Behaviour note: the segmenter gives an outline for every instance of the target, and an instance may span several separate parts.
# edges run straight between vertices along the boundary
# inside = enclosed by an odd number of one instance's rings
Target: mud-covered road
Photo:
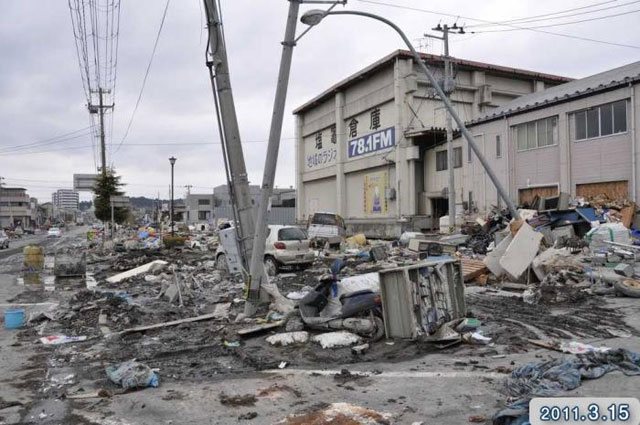
[[[375,343],[363,354],[354,355],[350,348],[324,349],[315,344],[281,347],[270,346],[265,340],[269,332],[241,338],[236,332],[250,324],[233,320],[242,309],[242,283],[224,275],[222,280],[205,266],[210,254],[184,252],[167,258],[187,273],[211,276],[186,296],[183,308],[158,296],[162,285],[142,279],[107,285],[103,278],[157,258],[159,254],[139,253],[116,257],[102,254],[92,257],[89,266],[99,284],[96,293],[87,289],[86,281],[59,281],[45,285],[26,285],[20,281],[21,255],[15,254],[0,258],[0,303],[3,309],[20,306],[29,313],[48,312],[55,315],[56,321],[44,320],[19,331],[0,331],[0,424],[32,423],[37,424],[314,424],[335,423],[326,418],[348,412],[361,419],[348,424],[468,423],[470,417],[480,417],[490,424],[490,417],[504,404],[502,381],[512,369],[524,364],[559,357],[559,353],[532,345],[528,339],[559,338],[640,351],[640,300],[625,298],[588,297],[569,304],[528,306],[515,294],[478,287],[467,288],[468,310],[483,323],[482,329],[494,342],[489,345],[458,345],[441,350],[427,343],[383,340]],[[154,369],[160,380],[159,387],[123,392],[107,379],[104,367],[134,358]],[[572,393],[578,396],[627,396],[640,393],[640,379],[613,373],[586,383]],[[216,319],[104,338],[100,329],[100,315],[107,317],[110,330],[115,332],[135,326],[153,324],[210,313],[215,305],[230,303],[229,315]],[[303,275],[288,275],[278,281],[282,291],[301,289],[323,270],[311,270]],[[59,333],[87,336],[89,340],[52,347],[37,342],[40,337]],[[56,241],[43,240],[49,259],[55,247],[76,244],[84,239],[84,229],[78,228]],[[103,292],[128,293],[127,297],[108,296]]]

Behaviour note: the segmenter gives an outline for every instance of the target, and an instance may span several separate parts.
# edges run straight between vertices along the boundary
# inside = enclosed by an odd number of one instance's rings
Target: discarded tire
[[[640,298],[640,281],[633,279],[623,279],[614,283],[614,285],[617,291],[627,297]]]

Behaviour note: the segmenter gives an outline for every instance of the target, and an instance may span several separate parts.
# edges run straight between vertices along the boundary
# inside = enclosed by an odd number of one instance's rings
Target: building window
[[[208,220],[209,218],[210,211],[198,211],[198,220]]]
[[[558,117],[556,116],[517,125],[513,127],[514,137],[517,142],[517,150],[522,151],[556,145],[558,142]]]
[[[582,140],[627,132],[627,123],[626,100],[623,100],[603,105],[586,110],[574,113],[575,131],[575,140]]]
[[[500,135],[496,135],[496,158],[501,158],[501,137]]]
[[[447,170],[447,152],[445,149],[444,151],[440,151],[436,152],[436,171],[440,171]]]
[[[461,168],[462,166],[462,147],[456,147],[454,148],[453,149],[453,162],[454,168]]]
[[[473,158],[473,151],[470,145],[467,142],[468,162],[469,163],[471,163]]]
[[[448,169],[448,159],[447,152],[448,151],[445,150],[436,152],[436,171],[443,171]],[[453,168],[462,168],[462,147],[454,147],[453,150]]]
[[[210,199],[198,199],[198,205],[210,205]]]

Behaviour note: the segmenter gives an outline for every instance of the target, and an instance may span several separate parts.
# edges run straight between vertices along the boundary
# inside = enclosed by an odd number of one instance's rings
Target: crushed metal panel
[[[460,262],[455,260],[445,260],[434,262],[425,262],[409,266],[379,271],[380,286],[386,337],[391,338],[409,338],[414,339],[421,334],[435,332],[442,323],[466,316],[466,306],[462,270]]]
[[[380,290],[383,307],[383,315],[386,337],[413,338],[417,337],[417,324],[412,309],[407,307],[413,305],[413,297],[411,283],[405,276],[406,271],[399,269],[392,269],[392,270],[380,272]]]

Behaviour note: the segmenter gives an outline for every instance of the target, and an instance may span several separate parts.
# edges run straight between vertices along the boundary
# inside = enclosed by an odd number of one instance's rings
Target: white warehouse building
[[[343,216],[350,232],[363,232],[370,236],[399,236],[403,230],[422,230],[436,227],[438,218],[447,213],[446,184],[434,183],[436,165],[436,153],[446,142],[445,124],[446,110],[408,51],[398,50],[337,84],[295,110],[296,122],[296,155],[297,221],[306,221],[314,212],[334,212]],[[489,112],[519,97],[570,81],[564,77],[452,58],[456,90],[450,95],[458,113],[465,122],[486,116]],[[443,57],[423,54],[423,58],[437,78],[443,79]],[[462,167],[463,159],[462,150],[454,151],[454,166]]]

